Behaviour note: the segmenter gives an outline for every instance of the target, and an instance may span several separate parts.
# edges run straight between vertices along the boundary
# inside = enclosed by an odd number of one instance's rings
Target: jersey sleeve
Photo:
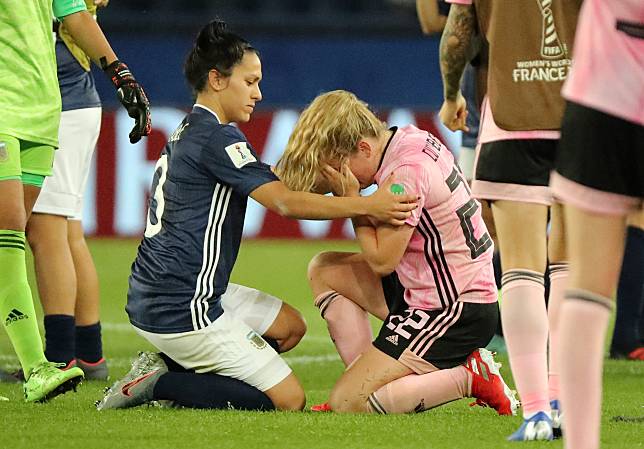
[[[87,10],[87,8],[84,0],[53,0],[53,13],[56,18],[60,20],[69,15],[77,12]]]
[[[402,185],[406,194],[416,194],[419,198],[418,203],[421,205],[425,204],[427,196],[429,195],[429,186],[430,186],[428,173],[424,170],[422,166],[409,164],[410,165],[401,165],[393,170],[394,178],[394,183]],[[405,223],[414,227],[418,224],[422,210],[421,206],[412,211],[410,216],[406,219]]]
[[[230,186],[239,194],[247,196],[254,190],[264,184],[279,180],[268,164],[263,163],[242,132],[232,126],[225,126],[217,131],[211,139],[209,144],[204,150],[203,157],[206,170],[219,181]]]

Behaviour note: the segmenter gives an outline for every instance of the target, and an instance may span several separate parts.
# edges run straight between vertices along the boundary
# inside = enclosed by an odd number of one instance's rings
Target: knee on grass
[[[305,394],[302,388],[295,388],[287,393],[283,393],[271,398],[274,405],[277,410],[286,411],[300,411],[304,409],[306,403],[306,399]]]
[[[333,390],[330,395],[328,403],[332,411],[339,413],[364,413],[369,411],[368,409],[366,400],[363,400],[357,396],[351,396],[337,390]]]

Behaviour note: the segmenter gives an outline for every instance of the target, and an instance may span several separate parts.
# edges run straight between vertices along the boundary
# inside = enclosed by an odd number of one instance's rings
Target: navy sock
[[[54,362],[67,364],[75,358],[75,337],[74,333],[75,325],[75,317],[68,315],[45,315],[44,320],[45,338],[46,344],[45,355],[48,360]]]
[[[160,352],[159,355],[167,365],[169,371],[174,372],[186,373],[191,372],[189,373],[194,373],[194,370],[189,370],[185,368],[176,362],[171,358],[169,356],[162,352]]]
[[[210,373],[200,374],[185,372],[167,372],[159,378],[154,388],[153,396],[155,400],[170,400],[183,407],[202,409],[226,409],[233,408],[239,410],[274,410],[274,405],[267,395],[256,388],[239,380],[232,378]]]
[[[629,227],[627,232],[624,256],[617,292],[616,318],[610,352],[612,356],[625,355],[642,344],[642,336],[644,297],[644,275],[643,271],[644,261],[644,230],[634,227]]]
[[[75,330],[76,350],[76,357],[86,362],[93,363],[98,362],[103,356],[102,350],[101,329],[100,321],[94,324],[86,326],[76,326]]]

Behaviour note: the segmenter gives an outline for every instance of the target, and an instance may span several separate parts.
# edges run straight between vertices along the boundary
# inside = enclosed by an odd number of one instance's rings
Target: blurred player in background
[[[473,178],[475,151],[479,129],[480,115],[479,111],[482,99],[485,93],[486,77],[487,73],[485,67],[486,56],[481,39],[477,36],[472,41],[470,50],[472,58],[467,64],[461,82],[461,91],[467,103],[466,129],[462,133],[462,144],[458,154],[458,162],[462,172],[469,183]],[[442,33],[449,13],[450,3],[443,0],[416,0],[416,7],[419,20],[424,34]]]
[[[634,212],[629,218],[626,234],[623,262],[617,287],[615,323],[610,348],[610,357],[616,359],[637,360],[644,361],[644,268],[644,216],[644,211]]]
[[[247,202],[250,197],[274,212],[294,218],[326,219],[367,215],[394,223],[401,223],[416,206],[412,195],[397,196],[385,189],[363,198],[335,198],[289,190],[259,158],[244,135],[231,122],[248,122],[262,95],[259,85],[262,78],[262,68],[258,53],[246,40],[227,30],[225,23],[214,20],[201,30],[185,63],[185,75],[196,96],[196,104],[170,138],[156,165],[145,235],[132,268],[126,310],[136,331],[164,354],[142,353],[127,375],[112,386],[97,406],[99,410],[130,407],[156,400],[169,400],[181,407],[302,410],[305,403],[304,390],[288,365],[278,354],[294,347],[305,333],[305,324],[299,312],[279,299],[251,288],[228,283],[240,246]]]
[[[106,379],[108,375],[107,364],[102,354],[101,331],[99,319],[99,294],[98,279],[93,261],[85,240],[81,221],[84,192],[101,124],[101,105],[90,69],[90,58],[77,43],[73,36],[78,35],[73,23],[69,19],[57,27],[56,52],[59,84],[62,98],[62,110],[59,134],[60,147],[55,156],[53,171],[54,175],[46,180],[27,226],[27,237],[33,252],[40,297],[45,314],[44,321],[46,346],[45,353],[48,359],[71,366],[75,364],[82,368],[87,379]],[[138,105],[135,142],[149,131],[147,101],[141,89],[141,101]],[[109,0],[85,0],[89,15],[96,17],[97,7],[105,7]],[[113,63],[117,56],[106,51],[107,63]],[[125,73],[126,67],[118,69]]]
[[[615,1],[587,0],[582,8],[575,44],[575,56],[572,71],[564,87],[563,96],[568,100],[562,126],[562,136],[552,183],[555,194],[563,200],[571,268],[570,280],[561,309],[560,323],[561,397],[564,413],[564,441],[566,449],[596,449],[600,447],[602,371],[606,330],[613,306],[613,297],[623,255],[627,213],[642,213],[644,203],[644,3],[638,0]]]
[[[440,115],[444,124],[452,130],[466,129],[466,105],[459,88],[472,37],[478,28],[489,45],[487,95],[483,107],[480,138],[481,147],[476,163],[473,191],[475,197],[490,201],[498,237],[503,271],[501,312],[504,335],[514,378],[522,402],[524,422],[508,439],[516,441],[552,439],[560,430],[559,377],[556,349],[558,344],[557,324],[562,293],[567,281],[567,271],[562,209],[553,199],[549,186],[549,176],[553,167],[564,103],[559,93],[571,62],[574,33],[580,1],[547,0],[528,2],[495,2],[488,0],[449,0],[452,5],[441,42],[440,58],[445,100]],[[544,273],[548,263],[550,276],[549,305],[547,311],[544,299]],[[550,234],[546,232],[550,218]]]
[[[7,0],[0,3],[0,107],[4,113],[0,124],[0,316],[26,377],[24,388],[26,400],[30,402],[46,400],[73,388],[82,380],[83,372],[77,367],[62,372],[57,364],[47,361],[43,350],[30,288],[27,279],[25,260],[25,226],[46,175],[50,175],[55,149],[58,145],[57,135],[61,102],[56,77],[56,66],[53,41],[51,37],[51,21],[54,16],[61,18],[85,9],[85,5],[72,1],[63,1],[37,0],[25,2],[21,0]]]
[[[88,72],[91,59],[102,66],[119,92],[119,98],[136,122],[130,138],[134,143],[150,131],[149,107],[147,98],[125,64],[119,61],[95,21],[93,14],[101,1],[95,5],[93,0],[86,0],[89,11],[82,11],[66,16],[63,22],[53,22],[58,34],[55,49],[58,66],[58,83],[62,97],[62,109],[59,132],[59,149],[55,154],[52,176],[45,180],[27,224],[27,237],[33,252],[41,303],[45,313],[44,322],[46,342],[45,354],[48,360],[64,364],[68,368],[77,365],[85,370],[87,379],[107,379],[107,367],[103,358],[100,332],[98,282],[95,267],[84,239],[81,221],[83,195],[100,127],[101,112],[100,103],[92,75]],[[77,312],[80,326],[76,327],[75,316]]]
[[[413,126],[387,128],[355,95],[346,91],[334,91],[320,95],[302,112],[276,170],[286,184],[295,190],[328,192],[347,197],[359,196],[359,190],[375,183],[381,186],[393,175],[399,190],[417,195],[422,206],[414,211],[403,226],[395,227],[360,218],[354,219],[353,224],[362,253],[323,252],[309,263],[308,276],[315,303],[327,323],[330,335],[347,369],[331,391],[329,408],[336,412],[402,413],[423,411],[463,397],[476,397],[479,403],[495,408],[501,414],[513,414],[518,403],[503,381],[490,352],[481,348],[488,344],[495,331],[498,317],[497,298],[492,265],[493,244],[482,220],[478,202],[471,198],[468,186],[448,149],[432,135]],[[368,313],[385,321],[373,344]]]

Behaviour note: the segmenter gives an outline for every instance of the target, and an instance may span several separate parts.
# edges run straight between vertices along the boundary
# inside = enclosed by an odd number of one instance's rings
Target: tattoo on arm
[[[460,86],[460,82],[465,66],[469,59],[469,51],[472,39],[476,29],[476,19],[473,5],[468,5],[452,4],[450,10],[446,25],[441,38],[440,45],[440,65],[443,82],[444,92],[444,96],[446,100],[455,100],[459,91]]]

